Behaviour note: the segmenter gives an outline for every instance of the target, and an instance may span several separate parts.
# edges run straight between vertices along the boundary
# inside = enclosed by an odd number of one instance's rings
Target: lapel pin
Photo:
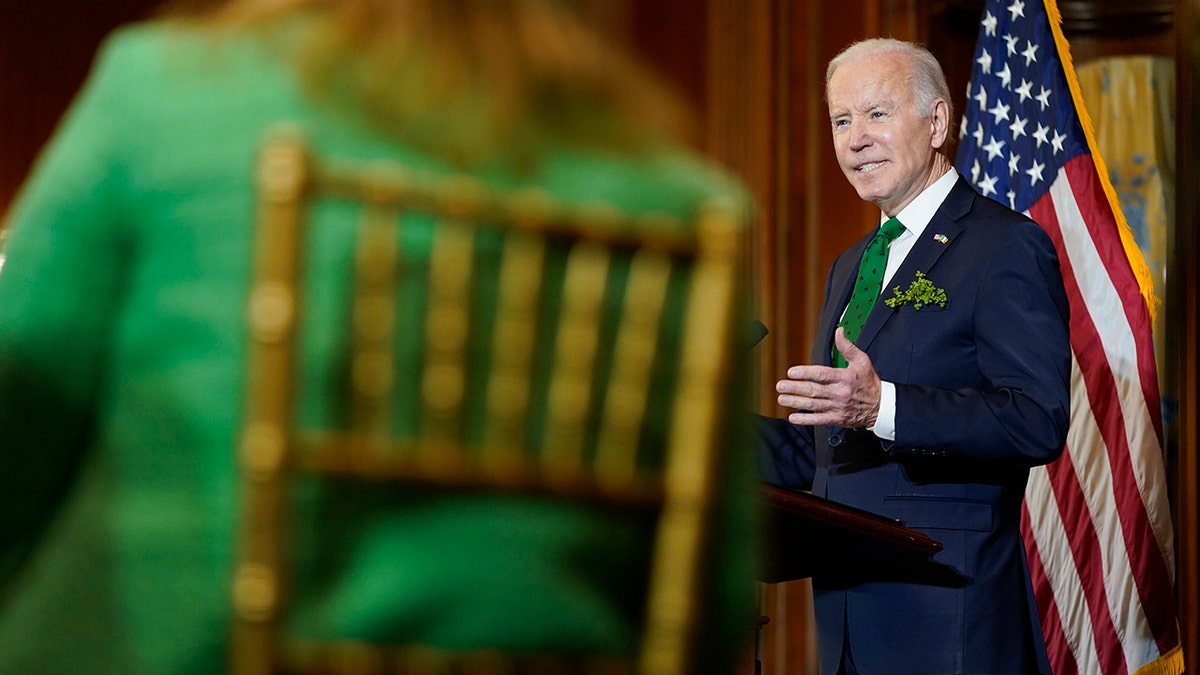
[[[941,244],[947,244],[949,239],[945,234],[938,233],[933,236],[934,240]]]

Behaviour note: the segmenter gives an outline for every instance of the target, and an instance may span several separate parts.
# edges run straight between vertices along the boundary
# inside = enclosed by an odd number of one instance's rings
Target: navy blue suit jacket
[[[835,673],[844,645],[849,644],[856,665],[863,674],[1014,673],[1048,672],[1019,526],[1029,467],[1050,462],[1060,454],[1067,434],[1071,361],[1068,331],[1068,307],[1055,248],[1038,224],[976,193],[961,176],[871,312],[856,344],[868,354],[881,378],[896,385],[896,440],[888,443],[867,430],[797,426],[780,419],[762,419],[763,477],[770,482],[812,491],[820,496],[898,519],[940,541],[945,548],[928,562],[909,564],[872,562],[813,580],[822,673]],[[812,363],[829,365],[833,333],[850,293],[867,236],[836,260],[828,278]],[[891,308],[884,303],[895,287],[907,288],[919,270],[947,293],[947,305]]]

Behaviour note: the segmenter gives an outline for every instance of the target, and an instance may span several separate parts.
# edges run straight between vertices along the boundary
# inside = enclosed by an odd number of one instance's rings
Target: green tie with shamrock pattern
[[[890,243],[906,230],[897,218],[892,217],[883,224],[868,244],[862,255],[858,276],[851,297],[839,326],[843,327],[846,337],[852,342],[856,340],[868,316],[880,296],[883,276],[885,271]],[[834,345],[832,349],[833,365],[840,368],[847,366],[846,361]]]

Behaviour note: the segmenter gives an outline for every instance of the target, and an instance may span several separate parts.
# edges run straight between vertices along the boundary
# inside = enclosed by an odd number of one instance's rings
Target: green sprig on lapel
[[[899,285],[893,288],[894,296],[885,300],[885,304],[894,309],[911,304],[917,312],[927,305],[935,304],[942,308],[946,306],[948,299],[945,290],[934,285],[922,271],[916,271],[915,279],[906,290],[902,292]]]

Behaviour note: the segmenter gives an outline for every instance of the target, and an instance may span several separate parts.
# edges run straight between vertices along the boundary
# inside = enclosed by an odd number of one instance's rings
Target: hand
[[[787,378],[776,383],[779,405],[798,411],[789,415],[788,420],[797,425],[834,425],[849,428],[868,428],[874,425],[878,414],[881,388],[880,380],[869,357],[845,337],[843,328],[839,327],[835,332],[834,345],[849,364],[845,369],[811,365],[790,367],[787,372]]]

